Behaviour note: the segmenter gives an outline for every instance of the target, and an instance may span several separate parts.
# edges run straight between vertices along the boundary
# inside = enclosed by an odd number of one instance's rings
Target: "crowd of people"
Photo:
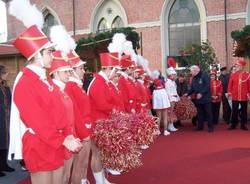
[[[221,76],[217,70],[211,70],[210,77],[195,64],[190,69],[191,77],[187,79],[182,73],[177,74],[173,58],[169,58],[167,62],[166,79],[157,71],[150,71],[146,62],[141,56],[137,56],[133,50],[130,42],[126,42],[125,35],[120,34],[119,45],[126,44],[125,50],[114,52],[115,36],[108,49],[110,52],[100,53],[101,70],[95,74],[86,92],[83,88],[85,62],[75,52],[75,43],[63,26],[54,26],[51,30],[49,39],[41,30],[42,25],[34,16],[42,14],[27,1],[27,8],[35,12],[31,21],[22,20],[27,28],[22,34],[17,37],[13,44],[27,59],[28,63],[17,76],[14,85],[11,99],[11,92],[6,82],[7,72],[4,66],[0,66],[0,118],[0,144],[2,171],[11,171],[6,162],[7,150],[9,146],[9,159],[23,159],[26,167],[30,173],[32,184],[60,184],[64,183],[83,184],[88,184],[87,173],[90,155],[91,155],[90,164],[96,184],[110,184],[105,176],[104,169],[108,169],[111,174],[119,174],[123,171],[103,168],[102,157],[97,142],[93,137],[96,124],[101,121],[109,119],[111,114],[119,111],[122,115],[145,114],[152,114],[157,117],[156,130],[153,134],[168,136],[182,126],[181,120],[190,117],[198,132],[204,129],[204,122],[208,122],[208,131],[213,133],[215,125],[219,122],[220,103],[223,103],[223,118],[228,123],[231,130],[236,128],[240,116],[241,130],[247,130],[247,102],[249,97],[250,87],[249,73],[242,71],[246,61],[238,59],[230,75],[226,73],[226,67],[221,68]],[[193,102],[197,111],[197,115],[193,113],[189,114],[191,106],[183,107],[186,113],[178,113],[178,105],[185,100]],[[19,4],[12,0],[10,4],[10,11],[13,16],[19,16]],[[146,149],[149,145],[141,145],[140,149]],[[148,115],[150,122],[152,117]],[[1,177],[5,174],[0,172]]]

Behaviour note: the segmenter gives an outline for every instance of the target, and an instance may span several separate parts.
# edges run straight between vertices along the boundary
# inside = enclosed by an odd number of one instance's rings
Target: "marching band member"
[[[144,77],[144,71],[142,67],[137,67],[134,72],[135,72],[135,80],[136,78],[135,85],[137,93],[137,97],[136,112],[147,112],[148,98],[146,88],[145,88],[143,79]]]
[[[75,135],[74,120],[74,116],[73,105],[72,101],[65,91],[65,86],[67,82],[69,79],[70,73],[72,70],[65,57],[60,51],[56,51],[54,52],[53,53],[53,59],[51,65],[51,66],[48,71],[49,74],[52,78],[53,83],[55,88],[58,88],[61,93],[60,97],[66,109],[65,118],[68,122],[72,130],[74,137]],[[63,182],[64,184],[68,184],[69,182],[70,174],[73,161],[73,154],[67,150],[65,150],[65,158],[64,171]]]
[[[153,99],[152,97],[153,103],[153,109],[156,111],[158,119],[158,123],[159,129],[158,134],[160,134],[160,125],[161,119],[163,119],[164,127],[164,135],[166,136],[170,134],[170,133],[168,130],[168,110],[167,110],[170,106],[170,101],[169,103],[168,95],[160,79],[159,78],[160,73],[156,70],[153,73],[153,77],[155,88],[153,91]]]
[[[247,125],[247,103],[249,98],[250,88],[250,76],[248,72],[243,71],[244,66],[246,65],[246,61],[243,59],[238,59],[236,62],[236,72],[231,74],[229,81],[228,88],[228,95],[229,99],[232,99],[232,111],[231,124],[229,128],[230,130],[232,129],[236,129],[238,118],[239,110],[241,111],[241,121],[240,119],[241,125],[241,129],[244,130],[248,130]],[[239,105],[242,107],[239,109]]]
[[[80,148],[78,140],[74,138],[71,129],[65,116],[66,110],[60,98],[60,91],[53,87],[53,82],[46,75],[46,68],[50,68],[52,59],[52,55],[51,44],[46,36],[41,30],[43,23],[42,13],[37,10],[35,6],[30,5],[29,1],[25,1],[21,5],[19,0],[10,2],[10,13],[23,21],[27,29],[13,43],[16,48],[26,57],[29,62],[27,66],[19,73],[15,81],[13,92],[13,99],[11,110],[10,133],[10,138],[9,159],[11,159],[11,155],[14,154],[14,159],[24,159],[27,168],[31,174],[31,180],[33,184],[62,184],[63,172],[65,156],[65,147],[70,151],[76,151]],[[28,16],[20,16],[22,14],[31,12],[34,13]]]
[[[70,64],[74,71],[72,72],[68,82],[66,84],[65,91],[70,97],[74,104],[75,124],[76,135],[81,141],[83,148],[78,154],[76,154],[73,162],[72,179],[72,184],[88,184],[89,182],[87,179],[87,173],[91,142],[90,138],[92,134],[92,125],[91,110],[89,98],[85,91],[83,89],[83,81],[85,72],[84,67],[85,62],[81,60],[77,54],[73,50],[68,56]]]
[[[94,124],[97,120],[109,118],[109,115],[115,107],[113,103],[112,102],[112,97],[108,83],[110,82],[109,78],[112,71],[114,67],[119,65],[118,54],[116,53],[101,53],[100,56],[101,64],[102,68],[100,72],[96,74],[90,85],[88,89],[88,93],[90,100],[91,107],[93,120]],[[96,151],[92,151],[92,157],[96,158],[95,159],[95,163],[93,163],[93,167],[92,169],[94,173],[94,176],[97,184],[109,184],[109,182],[105,177],[103,172],[101,163],[100,158],[100,154],[95,144],[93,142],[91,149]]]
[[[131,112],[135,112],[135,91],[133,90],[133,86],[130,80],[129,79],[129,73],[131,73],[131,69],[128,67],[130,67],[134,64],[133,63],[131,59],[130,56],[126,55],[123,55],[120,62],[120,66],[122,69],[122,71],[120,71],[121,77],[119,78],[118,85],[118,89],[120,90],[122,97],[123,102],[125,107],[125,111],[129,113]]]
[[[221,81],[217,79],[217,71],[213,70],[210,73],[210,86],[211,90],[212,104],[213,124],[218,124],[219,112],[220,108],[220,104],[222,100],[222,94],[223,90],[222,83]]]
[[[175,82],[176,74],[177,74],[173,67],[171,67],[167,69],[167,73],[168,77],[165,84],[165,88],[167,92],[169,100],[171,104],[171,106],[168,110],[168,118],[170,123],[168,125],[168,130],[172,131],[176,131],[179,130],[175,128],[173,124],[174,124],[174,121],[177,121],[177,118],[175,114],[174,109],[176,104],[180,99],[177,92],[177,87]]]

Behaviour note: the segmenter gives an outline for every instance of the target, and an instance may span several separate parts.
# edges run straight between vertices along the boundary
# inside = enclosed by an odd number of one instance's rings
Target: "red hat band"
[[[80,65],[80,64],[85,64],[83,62],[81,63],[81,60],[79,56],[73,51],[71,52],[67,55],[69,60],[69,65],[70,63],[71,67],[76,67]]]
[[[47,46],[50,42],[45,34],[35,25],[34,25],[30,27],[24,32],[14,41],[13,45],[29,60],[36,54],[41,50]]]
[[[119,66],[119,62],[118,53],[100,53],[101,66],[104,67],[112,67]]]
[[[244,66],[246,65],[246,61],[242,58],[241,58],[236,61],[236,65],[243,66]]]
[[[121,59],[120,65],[122,68],[126,68],[130,67],[133,63],[130,56],[127,55],[123,55]]]
[[[51,66],[48,71],[49,72],[49,76],[50,75],[56,71],[63,70],[72,70],[72,69],[68,62],[67,63],[68,57],[62,56],[61,52],[60,51],[56,51],[51,55],[53,55],[53,59],[51,63]]]

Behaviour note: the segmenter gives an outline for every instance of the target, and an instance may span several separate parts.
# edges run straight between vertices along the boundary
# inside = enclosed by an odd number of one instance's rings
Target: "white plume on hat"
[[[137,57],[138,55],[138,65],[142,66],[143,68],[150,77],[152,74],[151,70],[149,68],[149,61],[145,58],[142,56],[138,54]]]
[[[131,56],[134,51],[133,48],[133,46],[131,41],[125,41],[122,46],[123,46],[123,53],[127,55],[130,55]]]
[[[154,80],[159,78],[160,74],[161,73],[157,70],[154,70],[151,75],[151,78]]]
[[[55,48],[57,50],[61,51],[63,54],[67,54],[71,51],[75,49],[76,45],[76,44],[73,38],[69,35],[64,26],[60,25],[55,25],[57,26],[53,26],[50,30],[50,38],[52,42],[56,45]]]
[[[126,40],[126,36],[122,33],[115,33],[112,39],[112,41],[109,45],[108,47],[108,51],[111,53],[117,52],[119,56],[120,59],[123,52],[123,45]]]
[[[9,9],[9,13],[15,17],[19,20],[23,22],[23,23],[27,28],[33,26],[31,25],[35,25],[39,28],[42,29],[44,22],[43,16],[41,12],[39,11],[35,5],[31,5],[29,0],[13,0],[10,2]]]
[[[112,43],[117,44],[115,45],[121,44],[121,45],[126,41],[126,37],[125,34],[121,33],[115,33],[112,39]]]
[[[170,68],[167,68],[166,73],[167,71],[167,75],[177,74],[174,68],[172,67],[168,67]]]

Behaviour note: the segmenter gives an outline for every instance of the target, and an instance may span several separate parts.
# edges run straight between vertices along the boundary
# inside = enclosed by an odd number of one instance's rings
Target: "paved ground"
[[[7,175],[3,177],[0,177],[0,184],[15,184],[17,183],[24,178],[25,178],[29,175],[28,172],[21,170],[21,167],[18,162],[12,162],[8,164],[11,166],[11,167],[16,169],[16,171],[14,172],[3,172]]]

